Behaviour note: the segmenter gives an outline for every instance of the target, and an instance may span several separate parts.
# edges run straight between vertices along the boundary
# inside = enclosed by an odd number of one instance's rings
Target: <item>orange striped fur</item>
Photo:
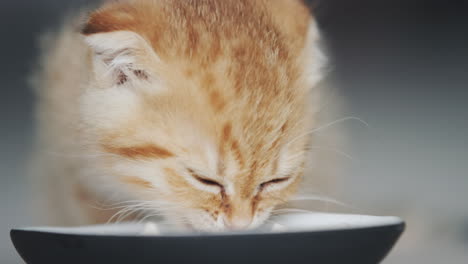
[[[163,158],[161,159],[172,157],[175,155],[167,150],[155,145],[151,144],[149,145],[126,147],[103,146],[104,150],[111,153],[123,156],[123,157],[135,159],[140,158]]]

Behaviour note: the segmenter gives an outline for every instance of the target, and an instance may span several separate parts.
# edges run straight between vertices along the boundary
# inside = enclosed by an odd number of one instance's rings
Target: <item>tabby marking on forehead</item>
[[[156,145],[152,144],[143,145],[127,147],[103,146],[104,149],[108,152],[129,158],[133,159],[137,159],[139,158],[144,159],[148,158],[163,159],[174,157],[174,154],[168,150]]]

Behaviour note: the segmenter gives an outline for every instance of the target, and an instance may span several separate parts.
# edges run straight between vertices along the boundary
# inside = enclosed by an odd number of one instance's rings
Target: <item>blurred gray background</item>
[[[369,129],[352,121],[329,129],[346,129],[349,134],[351,160],[343,158],[348,167],[342,185],[344,190],[336,195],[341,200],[367,213],[400,215],[408,221],[408,230],[396,248],[384,263],[468,263],[468,105],[468,1],[366,0],[324,0],[314,4],[332,60],[332,81],[336,92],[342,95],[347,103],[343,116],[357,116],[370,124]],[[25,162],[33,141],[34,126],[33,109],[33,95],[26,82],[37,54],[37,40],[39,33],[56,25],[67,10],[93,2],[89,0],[1,0],[0,5],[0,49],[2,62],[0,66],[1,95],[0,114],[0,263],[22,263],[9,241],[9,228],[30,224],[27,201],[30,197],[25,186]]]

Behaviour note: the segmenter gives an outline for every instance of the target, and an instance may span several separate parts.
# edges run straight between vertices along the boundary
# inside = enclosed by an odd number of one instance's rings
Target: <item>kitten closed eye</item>
[[[203,184],[207,185],[220,187],[222,190],[224,187],[224,186],[218,182],[214,180],[208,179],[202,176],[201,176],[192,169],[188,168],[190,169],[187,169],[190,174],[198,181]]]
[[[283,183],[289,180],[291,178],[289,177],[285,177],[281,178],[278,178],[268,181],[265,182],[260,184],[259,187],[260,190],[263,190],[265,187],[275,184]]]

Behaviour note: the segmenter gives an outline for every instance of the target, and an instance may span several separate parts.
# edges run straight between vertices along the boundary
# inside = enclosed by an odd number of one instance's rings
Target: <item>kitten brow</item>
[[[147,144],[145,145],[125,147],[119,147],[104,145],[103,147],[107,152],[123,156],[127,158],[134,159],[143,158],[143,159],[147,158],[164,159],[176,156],[173,153],[166,149],[156,145],[152,144]]]

